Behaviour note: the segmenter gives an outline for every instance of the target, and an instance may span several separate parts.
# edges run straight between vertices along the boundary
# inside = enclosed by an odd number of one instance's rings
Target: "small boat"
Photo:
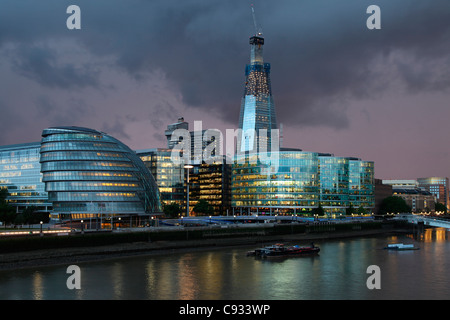
[[[266,251],[267,250],[278,250],[278,248],[284,247],[284,244],[283,244],[278,243],[273,245],[260,248],[250,251],[247,252],[247,256],[262,256],[262,253]]]
[[[312,244],[308,247],[302,247],[297,245],[293,246],[286,246],[283,244],[276,244],[261,248],[251,251],[247,252],[247,256],[251,255],[254,256],[266,258],[277,257],[284,257],[306,255],[310,255],[319,254],[320,248],[315,246]]]
[[[418,250],[419,248],[414,247],[414,245],[413,244],[409,244],[397,243],[395,244],[388,244],[388,246],[384,248],[388,250]]]

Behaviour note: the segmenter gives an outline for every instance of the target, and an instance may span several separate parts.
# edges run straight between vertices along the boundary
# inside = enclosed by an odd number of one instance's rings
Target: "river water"
[[[40,300],[71,299],[89,300],[93,299],[210,300],[306,300],[363,299],[450,299],[450,245],[449,234],[446,229],[427,229],[423,233],[333,240],[316,241],[315,245],[320,246],[321,252],[318,256],[270,260],[247,257],[246,252],[255,247],[232,247],[209,250],[193,250],[189,252],[174,252],[158,255],[137,256],[103,261],[79,263],[81,289],[68,289],[66,281],[72,275],[66,271],[68,266],[54,266],[12,271],[0,271],[0,299]],[[421,250],[403,251],[390,251],[382,249],[388,244],[398,242],[413,243]],[[367,281],[373,274],[368,272],[368,266],[379,266],[379,289],[368,289]],[[310,243],[298,243],[305,246]]]

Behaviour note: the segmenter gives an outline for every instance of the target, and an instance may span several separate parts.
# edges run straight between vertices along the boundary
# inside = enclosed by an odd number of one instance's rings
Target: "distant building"
[[[39,161],[40,157],[40,142],[29,143],[10,145],[0,147],[0,188],[7,188],[10,195],[7,199],[8,203],[16,208],[16,212],[22,212],[26,207],[35,206],[37,210],[46,212],[52,209],[52,204],[48,199],[48,194],[45,190],[45,185],[42,181],[41,165]]]
[[[382,180],[383,184],[391,185],[394,190],[411,190],[416,191],[420,193],[420,191],[425,191],[434,195],[435,201],[441,203],[450,209],[449,194],[449,179],[445,177],[429,177],[425,178],[420,178],[413,180],[400,180],[396,179],[390,180]],[[420,210],[432,207],[429,205],[425,206],[419,205],[416,207]],[[428,198],[422,201],[430,201]],[[418,193],[413,192],[412,195],[417,194]],[[408,193],[402,191],[405,195]],[[411,199],[415,199],[411,195]],[[415,204],[412,201],[411,204]]]
[[[174,163],[171,158],[172,149],[162,148],[155,148],[151,149],[136,150],[137,154],[145,164],[152,174],[155,179],[160,192],[162,205],[176,203],[182,207],[186,205],[184,204],[185,200],[185,170],[182,165]]]
[[[383,180],[379,179],[375,179],[374,184],[375,206],[374,211],[375,215],[381,213],[379,212],[381,204],[384,199],[393,195],[393,190],[392,185],[388,184],[383,184]]]
[[[419,184],[417,180],[411,180],[413,179],[408,180],[400,179],[384,179],[386,180],[382,180],[382,184],[386,185],[390,185],[393,189],[417,189],[419,186]]]
[[[97,218],[105,223],[105,219],[141,217],[148,217],[150,213],[161,213],[160,195],[153,176],[135,152],[116,139],[104,133],[92,129],[76,127],[54,127],[43,130],[40,153],[41,170],[46,190],[53,205],[52,218],[63,220]]]
[[[172,149],[177,143],[178,145],[179,140],[177,139],[172,140],[172,136],[174,131],[178,129],[182,129],[187,130],[189,129],[189,123],[185,122],[183,117],[180,117],[176,123],[170,124],[168,125],[166,131],[165,129],[165,134],[167,141],[167,147],[168,149]]]
[[[449,193],[449,179],[445,177],[428,177],[426,178],[418,178],[419,187],[423,188],[427,191],[431,193],[436,196],[436,201],[444,205],[450,210]]]
[[[418,188],[415,189],[393,189],[393,195],[400,197],[404,199],[407,205],[411,207],[412,212],[416,213],[427,212],[435,212],[435,196],[431,193]]]
[[[184,121],[184,118],[180,117],[178,122],[168,125],[165,133],[167,140],[167,149],[175,149],[179,143],[183,141],[183,137],[181,137],[177,134],[174,134],[177,129],[185,132],[186,136],[189,140],[188,144],[190,148],[188,146],[190,153],[190,163],[200,164],[205,161],[206,158],[211,157],[220,156],[221,152],[221,147],[223,142],[221,139],[221,132],[216,129],[210,129],[189,131],[189,123]]]

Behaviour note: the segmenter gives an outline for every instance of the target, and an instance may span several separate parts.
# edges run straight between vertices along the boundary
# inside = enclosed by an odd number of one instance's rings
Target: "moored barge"
[[[304,247],[296,245],[292,246],[286,246],[283,244],[275,244],[273,245],[256,249],[252,251],[247,252],[247,256],[248,255],[266,258],[277,257],[285,257],[307,255],[314,255],[320,253],[320,248],[312,244],[308,247]]]

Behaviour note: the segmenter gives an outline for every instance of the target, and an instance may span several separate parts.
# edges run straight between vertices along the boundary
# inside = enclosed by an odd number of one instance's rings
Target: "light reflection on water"
[[[446,229],[427,229],[424,233],[417,235],[384,236],[315,242],[321,247],[321,255],[269,261],[245,256],[248,247],[224,248],[207,251],[173,252],[169,254],[123,258],[99,262],[81,263],[81,290],[69,290],[66,286],[67,277],[66,266],[42,267],[35,270],[0,271],[0,299],[147,299],[182,300],[209,299],[213,300],[242,299],[254,300],[329,299],[449,299],[450,243]],[[378,265],[381,270],[381,290],[369,290],[366,286],[366,281],[369,276],[366,271],[369,265]],[[386,245],[393,242],[415,243],[421,250],[398,252],[383,250]]]

